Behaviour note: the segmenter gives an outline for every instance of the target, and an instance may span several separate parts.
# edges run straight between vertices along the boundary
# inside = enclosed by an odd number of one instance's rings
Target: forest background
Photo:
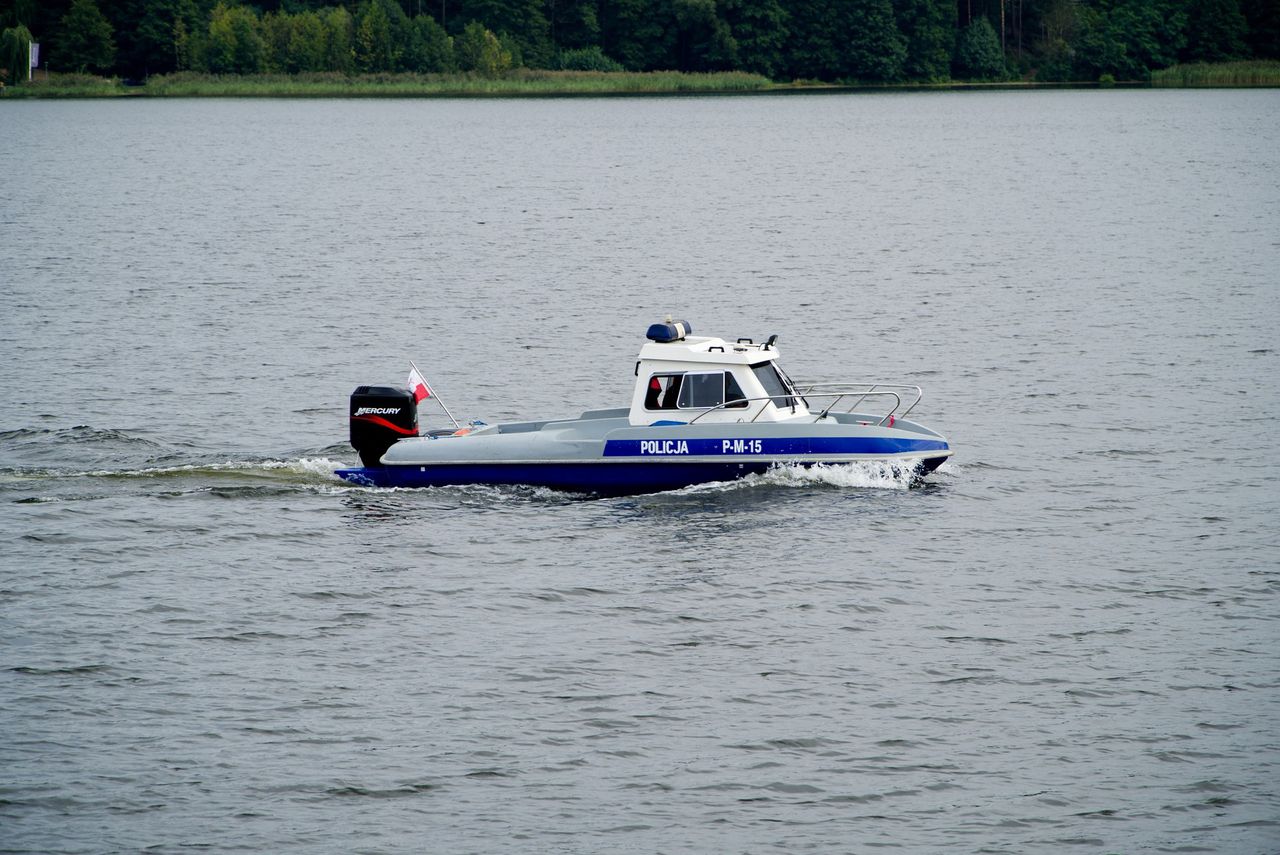
[[[1152,71],[1181,63],[1280,59],[1280,0],[365,0],[339,4],[327,0],[0,0],[0,57],[9,83],[26,79],[26,41],[40,42],[41,67],[57,71],[102,74],[137,81],[181,70],[211,74],[397,73],[500,75],[517,68],[610,71],[751,72],[775,80],[875,83],[1020,80],[1048,81],[1149,80]]]

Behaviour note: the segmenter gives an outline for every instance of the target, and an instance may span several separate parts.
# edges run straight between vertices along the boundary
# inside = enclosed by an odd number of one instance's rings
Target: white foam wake
[[[112,478],[160,478],[198,475],[227,476],[241,476],[291,479],[295,476],[307,481],[323,480],[328,481],[340,480],[334,474],[334,470],[348,465],[328,458],[317,457],[288,460],[206,462],[130,469],[103,469],[75,472],[56,473],[44,471],[29,473],[42,477],[79,478],[93,477]]]
[[[791,488],[822,486],[846,489],[878,489],[905,490],[910,488],[915,478],[913,466],[884,461],[876,462],[871,461],[842,464],[818,464],[808,467],[795,465],[775,467],[762,474],[749,475],[739,480],[691,486],[679,492],[721,491],[751,489],[762,486]]]

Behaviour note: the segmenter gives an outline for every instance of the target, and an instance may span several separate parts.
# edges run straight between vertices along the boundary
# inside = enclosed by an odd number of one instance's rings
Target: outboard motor
[[[359,386],[350,396],[350,441],[366,467],[378,466],[382,456],[393,443],[402,438],[418,436],[417,404],[412,394],[405,389],[388,386]]]

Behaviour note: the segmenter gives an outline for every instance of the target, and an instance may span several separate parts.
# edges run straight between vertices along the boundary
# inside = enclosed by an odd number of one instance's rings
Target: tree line
[[[333,72],[346,74],[394,72],[499,74],[514,67],[592,70],[750,71],[773,79],[877,83],[964,80],[1138,80],[1178,62],[1280,59],[1280,2],[1276,0],[367,0],[336,4],[329,0],[4,0],[0,2],[1,58],[11,83],[25,78],[25,39],[40,41],[42,66],[57,71],[98,73],[134,79],[181,70],[223,74]]]

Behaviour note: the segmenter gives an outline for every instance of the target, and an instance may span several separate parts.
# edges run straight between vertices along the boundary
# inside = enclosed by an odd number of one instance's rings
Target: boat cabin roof
[[[754,342],[749,339],[740,339],[735,342],[730,342],[718,337],[703,337],[687,336],[679,340],[670,342],[648,342],[642,347],[638,357],[642,362],[664,362],[699,363],[714,367],[729,365],[753,365],[765,360],[775,360],[778,355],[777,347]]]

